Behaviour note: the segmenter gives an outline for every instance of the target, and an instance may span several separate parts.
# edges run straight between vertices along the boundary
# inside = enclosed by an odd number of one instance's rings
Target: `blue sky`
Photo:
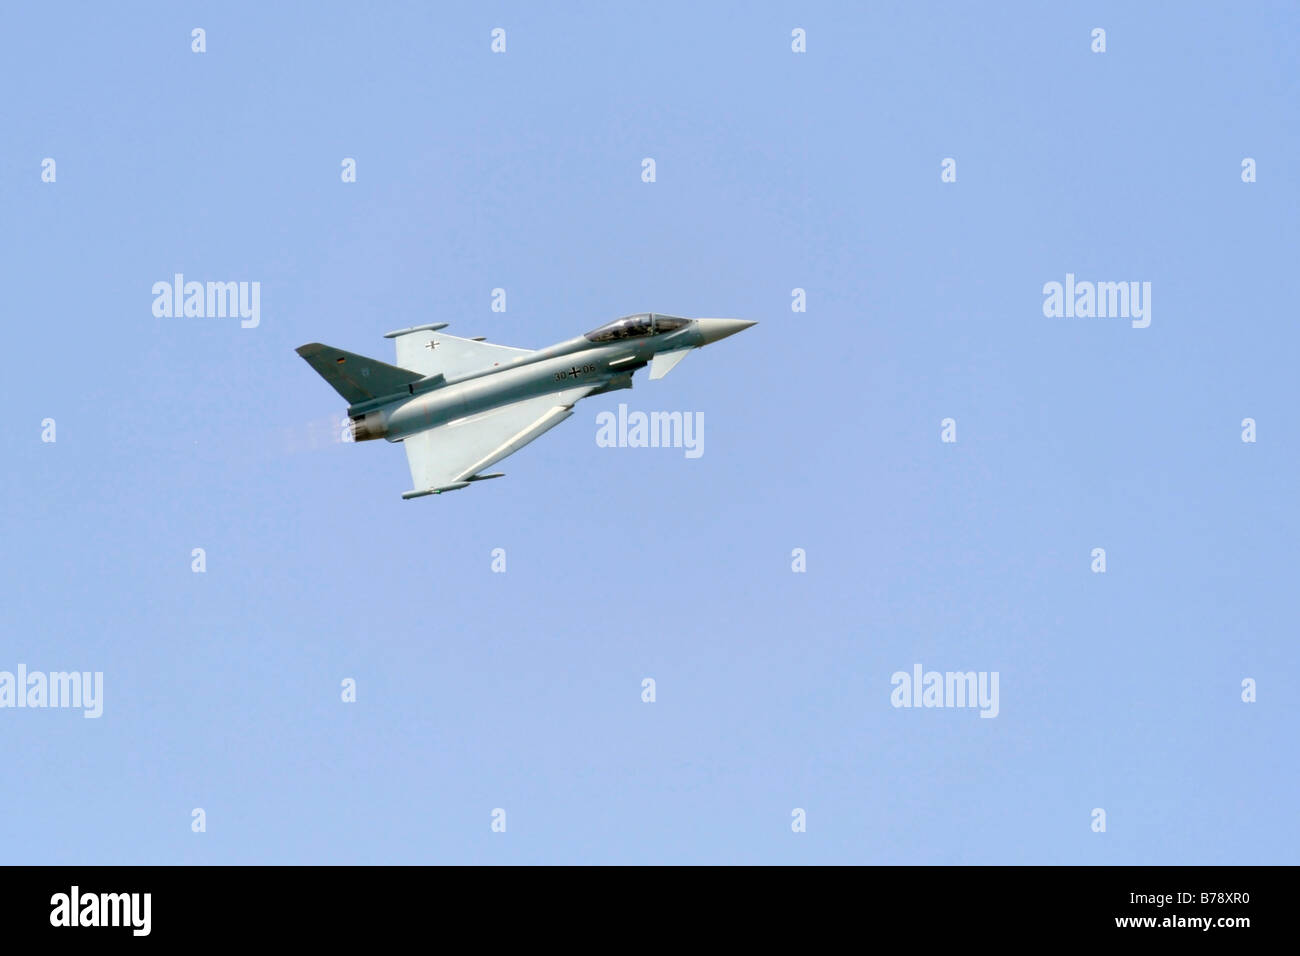
[[[1291,4],[1006,4],[462,5],[337,3],[22,7],[5,13],[0,201],[8,297],[0,669],[103,671],[104,711],[0,709],[0,861],[15,863],[1297,863],[1295,576],[1300,515],[1296,502],[1297,8]],[[758,327],[691,356],[665,379],[583,402],[572,419],[503,464],[507,478],[444,497],[401,501],[410,479],[400,447],[328,440],[343,403],[292,351],[312,340],[392,361],[386,330],[435,320],[503,344],[537,348],[637,310],[757,319]],[[914,667],[1000,674],[999,712],[891,707],[891,675]],[[1047,318],[1042,288],[1072,272],[1081,280],[1151,282],[1151,327],[1116,318]],[[260,282],[260,320],[154,317],[151,286],[180,272],[195,280]],[[704,414],[704,452],[596,446],[596,415],[618,407]],[[492,28],[506,29],[506,53],[490,52]],[[192,28],[206,29],[206,53],[191,53]],[[807,53],[791,52],[792,29],[806,29]]]

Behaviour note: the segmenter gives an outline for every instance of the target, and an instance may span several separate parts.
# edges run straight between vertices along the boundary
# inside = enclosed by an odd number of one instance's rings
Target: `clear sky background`
[[[0,863],[1298,863],[1297,756],[1297,200],[1300,15],[1295,4],[500,4],[156,4],[10,5],[0,27],[0,186],[6,331],[0,669],[103,671],[105,712],[0,710]],[[573,418],[502,465],[506,478],[442,497],[402,501],[411,479],[400,446],[330,441],[343,402],[292,350],[311,340],[393,361],[385,330],[434,321],[511,346],[541,347],[638,310],[758,319],[758,327],[691,355],[665,379],[580,403]],[[891,707],[892,673],[923,668],[999,672],[1001,713]],[[1094,281],[1150,281],[1152,320],[1044,318],[1042,286],[1069,273]],[[633,410],[703,412],[705,452],[596,446],[596,415],[623,402]],[[153,316],[152,284],[187,279],[261,282],[261,322]],[[191,53],[191,28],[206,29],[207,53]],[[1242,158],[1257,160],[1258,183],[1241,182]],[[506,29],[507,53],[489,51],[493,27]],[[340,182],[343,158],[357,159],[357,183]],[[957,160],[957,183],[940,183],[943,158]],[[1107,29],[1107,52],[1090,51],[1092,28]],[[1107,573],[1091,573],[1094,547],[1107,549]],[[793,28],[807,30],[807,53],[791,52]]]

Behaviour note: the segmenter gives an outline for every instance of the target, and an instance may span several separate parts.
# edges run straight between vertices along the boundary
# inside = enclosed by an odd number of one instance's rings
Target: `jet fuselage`
[[[421,394],[419,382],[412,386],[412,397],[397,398],[370,410],[352,409],[354,440],[367,440],[382,437],[393,443],[418,432],[533,397],[582,386],[611,387],[630,387],[630,373],[647,365],[655,353],[700,346],[705,337],[695,320],[685,327],[664,334],[612,342],[593,342],[581,335],[495,367],[460,377]],[[627,385],[617,384],[626,377]]]
[[[657,313],[637,313],[608,322],[586,334],[534,351],[489,343],[485,339],[436,334],[449,323],[437,322],[400,329],[384,334],[396,340],[396,366],[317,342],[302,345],[295,351],[348,403],[349,437],[356,442],[382,438],[404,445],[413,486],[401,498],[409,500],[461,489],[503,474],[487,472],[490,467],[520,450],[574,414],[574,407],[582,398],[631,387],[634,372],[649,365],[651,381],[664,377],[693,349],[721,340],[757,323],[748,320],[715,318],[694,319]]]

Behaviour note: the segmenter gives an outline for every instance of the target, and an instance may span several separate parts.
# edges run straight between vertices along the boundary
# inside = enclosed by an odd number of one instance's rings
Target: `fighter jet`
[[[752,321],[715,318],[692,319],[646,312],[617,319],[585,334],[535,351],[440,334],[449,323],[426,324],[389,332],[384,337],[396,340],[396,366],[318,343],[305,344],[295,351],[349,403],[350,435],[355,442],[383,438],[404,444],[414,486],[401,497],[409,499],[466,488],[473,483],[503,475],[484,471],[517,451],[572,415],[574,405],[581,399],[632,386],[632,373],[649,365],[651,379],[661,379],[693,349],[721,340],[756,324]]]

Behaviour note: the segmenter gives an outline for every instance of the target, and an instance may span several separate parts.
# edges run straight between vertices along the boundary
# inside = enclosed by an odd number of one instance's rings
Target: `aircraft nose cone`
[[[703,339],[703,344],[709,344],[735,334],[757,324],[757,321],[717,318],[696,319]]]

